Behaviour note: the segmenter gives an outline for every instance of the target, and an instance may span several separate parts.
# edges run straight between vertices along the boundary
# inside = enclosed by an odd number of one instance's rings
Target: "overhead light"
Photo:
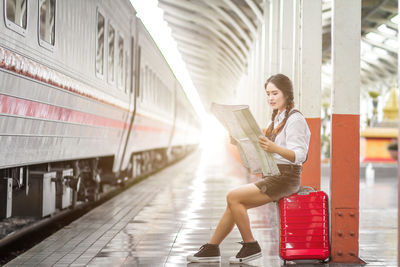
[[[389,40],[387,40],[383,43],[393,48],[397,48],[398,46],[398,42],[393,40],[387,39]]]
[[[399,22],[398,14],[397,14],[391,19],[389,20],[392,21],[394,23],[398,24]]]
[[[361,55],[363,55],[363,54],[368,52],[371,51],[372,47],[371,45],[364,41],[361,41],[361,47],[360,45]]]
[[[385,37],[382,36],[373,32],[368,32],[370,33],[366,34],[366,38],[373,41],[382,42],[385,40]]]
[[[376,61],[379,57],[379,56],[371,51],[369,52],[364,54],[363,57],[364,58],[368,60],[370,62]]]
[[[394,30],[389,28],[386,24],[381,24],[383,25],[380,25],[377,29],[382,32],[385,33],[393,35],[396,35],[397,33],[398,32]]]
[[[363,68],[367,69],[371,67],[363,60],[361,60],[360,63],[360,67]]]
[[[388,54],[387,50],[377,47],[375,47],[374,49],[373,47],[373,52],[380,56],[387,56]]]

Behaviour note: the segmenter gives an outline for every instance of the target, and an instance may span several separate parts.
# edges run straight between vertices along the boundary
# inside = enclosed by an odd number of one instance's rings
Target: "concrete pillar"
[[[293,0],[293,15],[294,23],[293,21],[294,26],[293,47],[293,71],[292,69],[293,77],[294,101],[300,108],[300,56],[301,48],[300,44],[301,24],[301,10],[300,8],[301,4],[301,0]]]
[[[397,86],[399,100],[400,102],[400,60],[398,59]],[[400,231],[398,231],[398,263],[400,263]],[[400,229],[400,205],[398,205],[398,229]],[[398,172],[398,181],[399,179],[398,186],[398,192],[400,192],[400,172]],[[399,149],[397,153],[398,157],[398,165],[400,162],[399,151]],[[398,46],[398,56],[399,58],[400,52],[400,46]],[[398,203],[400,203],[400,193],[398,193]],[[398,1],[398,9],[400,12],[400,1]],[[398,43],[400,43],[400,34],[398,34]],[[398,24],[398,32],[400,32],[400,24]],[[400,138],[398,138],[398,144],[400,144]],[[399,123],[399,133],[400,131],[400,121]],[[399,115],[400,113],[400,108],[399,110]]]
[[[262,45],[262,29],[261,24],[257,23],[257,40],[255,48],[256,50],[256,70],[255,68],[257,86],[256,89],[256,99],[257,103],[256,108],[256,112],[258,120],[257,121],[262,128],[263,119],[266,115],[262,113],[261,106],[263,101],[264,103],[265,99],[265,94],[263,88],[264,83],[263,80],[264,80],[263,73],[263,68]]]
[[[332,103],[331,152],[331,254],[332,262],[353,263],[359,263],[359,145],[360,140],[359,129],[360,83],[360,43],[361,21],[361,0],[333,0],[332,5],[332,95],[331,99]]]
[[[294,25],[294,9],[295,1],[291,0],[281,0],[280,11],[280,53],[279,68],[279,72],[288,76],[293,81],[293,59],[294,61],[293,53]]]
[[[271,4],[270,6],[270,10],[269,17],[270,15],[269,43],[269,53],[270,57],[269,62],[269,67],[271,74],[275,74],[278,73],[279,69],[280,49],[279,50],[280,45],[279,44],[280,40],[279,36],[280,36],[279,30],[280,30],[279,24],[280,20],[279,19],[280,11],[279,6],[280,8],[280,0],[270,0]]]
[[[248,62],[249,68],[249,80],[248,84],[251,85],[251,89],[252,91],[250,95],[250,108],[257,121],[258,121],[257,114],[257,107],[258,103],[257,94],[259,89],[259,85],[257,83],[257,48],[256,50],[257,44],[257,37],[255,34],[253,41],[251,48],[250,47],[251,53],[251,61]]]
[[[270,33],[269,35],[270,29],[270,4],[271,6],[270,0],[263,0],[263,16],[264,20],[262,26],[262,35],[263,45],[262,43],[263,51],[263,61],[264,65],[263,69],[264,79],[265,80],[271,75],[270,68],[269,59],[270,61]]]
[[[270,16],[271,4],[270,0],[263,0],[263,17],[264,19],[262,27],[262,35],[263,63],[264,64],[263,71],[263,87],[267,78],[271,75],[270,63]],[[263,122],[260,126],[263,128],[265,128],[270,118],[270,110],[268,107],[267,101],[264,101],[262,105],[262,111],[265,117]],[[263,97],[266,97],[265,92]]]
[[[300,87],[300,108],[305,117],[311,132],[311,136],[307,160],[303,166],[301,180],[301,184],[314,187],[316,189],[320,189],[321,179],[321,139],[320,135],[321,125],[321,75],[322,53],[322,5],[320,0],[306,0],[301,2],[301,30],[300,43],[301,47],[300,56],[300,75],[299,79]]]

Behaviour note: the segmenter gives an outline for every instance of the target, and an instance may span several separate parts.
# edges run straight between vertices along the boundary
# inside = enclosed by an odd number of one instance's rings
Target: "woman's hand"
[[[278,146],[272,141],[267,138],[268,137],[263,136],[259,136],[259,137],[258,141],[262,149],[266,151],[267,152],[273,153],[277,153],[277,150]]]
[[[295,155],[294,151],[293,151],[277,145],[272,141],[267,138],[268,137],[263,136],[259,136],[259,140],[258,141],[262,149],[266,151],[266,152],[275,153],[276,153],[280,155],[284,158],[292,162],[295,162]]]

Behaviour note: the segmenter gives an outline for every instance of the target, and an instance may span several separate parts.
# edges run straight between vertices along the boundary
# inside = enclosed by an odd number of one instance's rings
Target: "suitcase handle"
[[[316,191],[313,187],[309,186],[301,186],[298,192],[296,193],[299,195],[307,195],[311,192],[316,192]]]

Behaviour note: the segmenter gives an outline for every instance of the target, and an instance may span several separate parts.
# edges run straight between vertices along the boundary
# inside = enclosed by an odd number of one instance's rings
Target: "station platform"
[[[210,264],[186,263],[186,256],[195,252],[203,244],[208,242],[226,206],[226,192],[237,186],[254,181],[256,177],[248,176],[244,168],[222,147],[205,147],[197,150],[181,161],[135,185],[57,232],[4,266],[191,266],[228,266],[229,257],[236,254],[242,245],[236,243],[242,240],[236,227],[221,245],[222,264]],[[374,185],[368,185],[361,178],[360,193],[360,257],[370,266],[397,266],[397,192],[397,177],[376,177]],[[278,225],[276,205],[272,203],[248,211],[254,236],[262,247],[263,257],[249,263],[244,266],[282,266],[283,262],[278,255]],[[329,194],[329,185],[328,176],[323,173],[322,188]],[[346,266],[331,263],[324,266]]]

